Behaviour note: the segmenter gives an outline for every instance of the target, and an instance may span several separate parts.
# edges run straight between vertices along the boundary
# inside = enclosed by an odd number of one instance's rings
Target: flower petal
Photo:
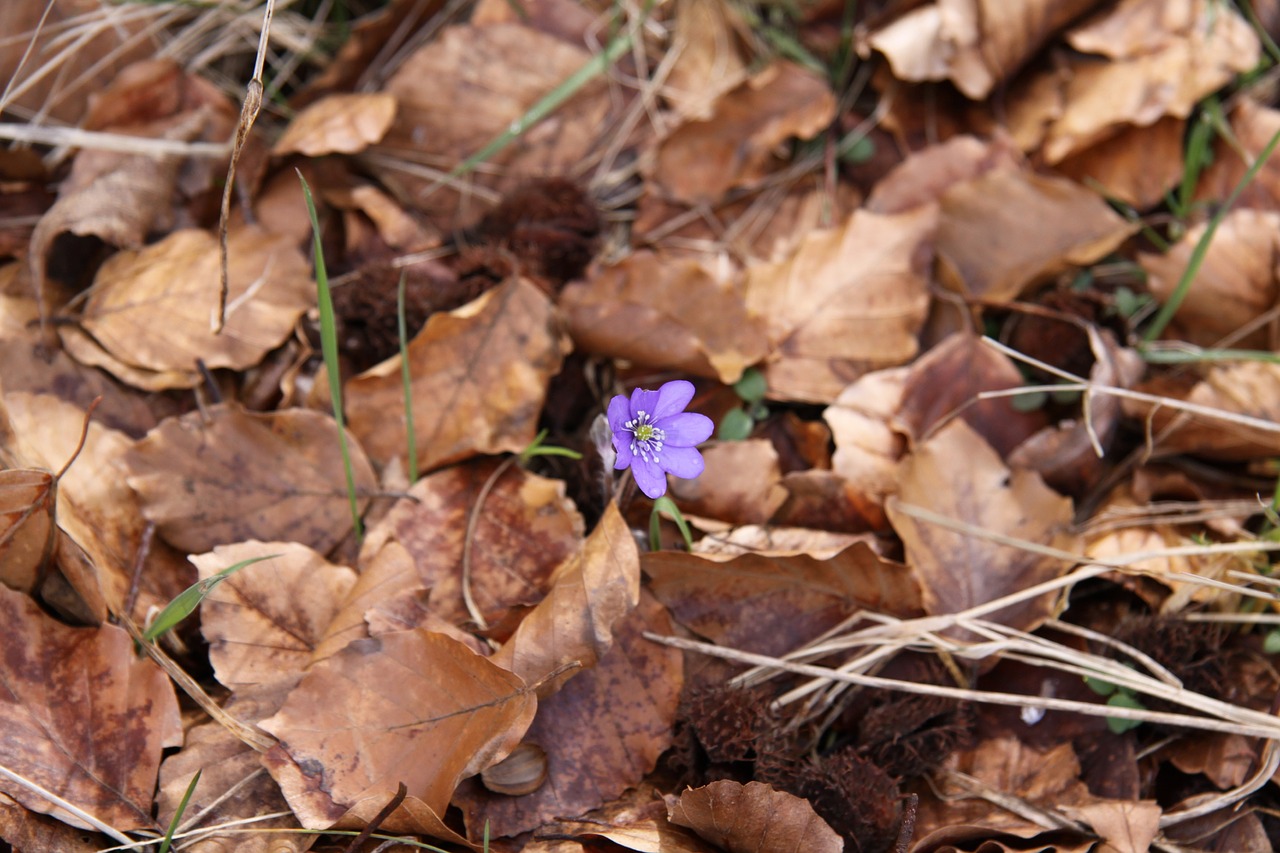
[[[674,447],[666,446],[662,451],[659,464],[665,470],[679,477],[686,479],[696,478],[703,472],[705,465],[703,458],[699,451],[691,447]],[[637,482],[639,477],[637,472]]]
[[[623,470],[632,464],[633,459],[633,455],[630,449],[630,434],[625,432],[613,434],[613,444],[616,454],[614,465],[614,470]]]
[[[643,411],[650,415],[650,422],[652,422],[652,415],[659,402],[659,392],[636,387],[633,391],[630,400],[628,419],[637,416],[639,412]]]
[[[608,424],[615,437],[623,431],[625,422],[631,418],[628,400],[624,395],[616,395],[611,400],[608,406],[607,415]]]
[[[664,446],[691,447],[708,439],[714,430],[714,425],[709,417],[696,413],[681,412],[658,421],[655,425],[665,432]]]
[[[651,412],[654,421],[669,417],[683,411],[692,399],[695,391],[693,384],[684,380],[676,380],[666,383],[657,390],[658,399]]]
[[[665,473],[658,464],[637,456],[632,459],[631,469],[636,482],[643,493],[651,499],[656,499],[665,494],[667,483]]]

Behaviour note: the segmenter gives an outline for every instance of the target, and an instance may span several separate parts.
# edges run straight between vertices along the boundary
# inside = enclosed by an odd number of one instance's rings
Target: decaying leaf
[[[880,215],[859,209],[841,227],[808,233],[793,256],[781,263],[755,266],[748,270],[747,307],[766,321],[772,351],[766,371],[771,397],[829,403],[851,382],[868,371],[908,361],[919,349],[915,334],[923,324],[929,301],[926,275],[932,259],[932,243],[937,217],[932,207],[924,206],[899,215]]]
[[[210,646],[209,658],[220,683],[233,689],[297,676],[304,671],[340,604],[356,581],[356,574],[348,568],[327,563],[320,554],[294,542],[249,542],[216,547],[212,552],[190,557],[204,580],[241,561],[276,556],[236,573],[220,584],[201,603],[201,629]]]
[[[514,279],[491,290],[456,311],[433,314],[424,329],[409,343],[408,352],[419,470],[426,471],[481,453],[518,452],[533,440],[548,378],[556,373],[569,346],[558,315],[543,293],[526,279]],[[381,464],[407,457],[403,386],[398,356],[349,381],[345,391],[351,429],[369,454]]]
[[[409,791],[405,802],[382,825],[388,831],[423,831],[425,819],[431,835],[453,838],[441,821],[459,779],[480,771],[516,746],[532,720],[538,701],[520,678],[484,659],[453,639],[420,628],[352,642],[332,657],[313,666],[279,711],[260,725],[282,741],[265,758],[297,818],[308,828],[329,828],[351,811],[373,807],[367,821],[394,793],[399,782]]]
[[[1010,471],[986,442],[962,421],[954,421],[922,444],[901,463],[898,494],[887,505],[889,516],[904,545],[908,564],[921,576],[924,608],[930,614],[959,612],[1056,577],[1067,568],[1062,561],[938,526],[904,513],[903,504],[911,504],[987,531],[1069,551],[1075,539],[1068,531],[1072,521],[1072,502],[1049,489],[1035,473],[1023,470]],[[1050,615],[1055,597],[1051,594],[998,610],[985,618],[1023,630],[1033,630]]]
[[[360,94],[360,93],[331,95],[310,105],[296,116],[273,147],[271,152],[277,156],[294,153],[315,157],[336,153],[354,154],[381,140],[393,122],[397,105],[394,96],[383,93]]]
[[[690,827],[702,837],[731,853],[790,853],[798,849],[817,853],[842,853],[845,842],[814,811],[809,802],[759,782],[750,782],[745,785],[731,780],[721,780],[699,788],[686,790],[669,812],[670,820],[677,825]]]
[[[297,542],[324,553],[351,531],[352,519],[336,425],[331,417],[300,409],[257,415],[225,403],[178,418],[169,418],[125,454],[124,462],[129,486],[137,493],[145,515],[174,546],[198,554],[220,545],[251,540]],[[366,504],[375,482],[373,472],[359,445],[348,439],[360,507]]]
[[[696,260],[640,251],[611,266],[592,268],[586,281],[568,285],[559,302],[565,313],[577,348],[659,367],[669,367],[731,383],[739,379],[744,369],[760,360],[767,350],[762,319],[747,312],[741,288]]]
[[[54,501],[57,485],[51,473],[37,469],[13,469],[0,471],[0,584],[29,594],[37,589],[44,574],[46,561],[50,558],[54,542]]]
[[[151,817],[152,798],[162,749],[181,745],[182,735],[176,698],[166,675],[151,662],[134,654],[132,641],[124,630],[107,624],[97,628],[69,628],[49,618],[29,597],[0,585],[0,624],[21,642],[7,642],[0,667],[0,765],[50,791],[122,831],[157,828]],[[0,789],[31,810],[52,815],[73,826],[91,828],[79,818],[8,778],[0,778]]]
[[[731,3],[721,0],[685,0],[674,5],[674,33],[678,54],[662,89],[662,95],[684,119],[710,120],[717,98],[736,87],[748,74],[748,58],[745,54],[737,28],[741,26],[739,15]]]
[[[705,470],[694,480],[672,480],[671,492],[686,513],[704,516],[735,524],[766,523],[786,500],[787,492],[783,485],[777,452],[766,438],[714,444],[703,451]]]

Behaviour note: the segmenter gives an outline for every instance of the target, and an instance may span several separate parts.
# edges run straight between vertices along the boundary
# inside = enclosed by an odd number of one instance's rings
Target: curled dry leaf
[[[519,452],[533,440],[548,381],[558,370],[570,347],[557,312],[542,292],[526,279],[513,279],[454,311],[434,314],[408,347],[418,464],[422,472],[481,453]],[[400,358],[392,358],[346,383],[346,399],[351,429],[374,459],[384,465],[394,458],[405,459],[407,446]]]
[[[608,651],[613,642],[613,626],[634,608],[639,598],[639,553],[635,540],[615,504],[611,502],[596,527],[575,553],[570,555],[555,571],[552,588],[544,599],[526,616],[513,636],[492,658],[495,663],[510,670],[530,684],[537,682],[566,664],[576,661],[589,669]],[[570,676],[571,672],[540,689],[544,696]]]
[[[689,121],[677,128],[659,144],[652,179],[666,196],[685,203],[715,202],[733,187],[754,186],[773,170],[777,147],[792,137],[810,138],[831,123],[835,114],[835,99],[826,81],[815,73],[788,61],[778,60],[719,98],[710,117],[703,121]]]
[[[418,831],[425,816],[434,814],[440,836],[443,816],[459,779],[476,773],[513,749],[521,740],[534,715],[538,700],[519,678],[442,634],[416,629],[353,641],[332,657],[313,666],[279,711],[260,725],[282,741],[264,757],[298,819],[308,828],[330,828],[357,805],[378,811],[402,781],[408,789],[408,799],[381,826],[386,832]]]
[[[661,368],[670,368],[714,378],[728,384],[738,381],[744,369],[762,359],[768,350],[762,320],[747,311],[741,287],[699,261],[640,251],[611,266],[592,268],[586,281],[570,284],[561,295],[560,304],[567,317],[570,333],[579,349]]]
[[[516,835],[543,826],[558,816],[578,816],[598,807],[639,784],[656,766],[659,756],[670,747],[683,679],[683,654],[643,638],[645,630],[666,635],[673,629],[667,612],[650,596],[643,594],[637,607],[613,625],[614,644],[594,667],[574,677],[554,695],[540,700],[538,713],[525,738],[545,749],[549,775],[541,787],[526,796],[511,797],[490,795],[472,782],[461,787],[455,801],[464,808],[470,834],[477,837],[487,821],[496,836]]]
[[[229,234],[229,288],[226,325],[221,335],[211,332],[211,317],[218,307],[219,253],[217,236],[201,230],[181,230],[144,249],[116,254],[99,271],[81,317],[81,326],[116,360],[143,371],[197,374],[197,359],[209,367],[247,368],[289,336],[297,320],[315,300],[308,265],[299,250],[286,238],[248,225]],[[117,376],[128,383],[131,375],[118,370]]]
[[[54,542],[54,503],[56,483],[48,471],[33,469],[11,469],[0,471],[0,584],[21,592],[31,594],[38,588],[45,572],[45,565],[52,553]]]
[[[842,853],[845,842],[816,814],[808,801],[758,782],[743,784],[730,780],[721,780],[699,788],[687,789],[669,809],[669,819],[675,824],[691,828],[703,838],[730,853],[791,853],[798,850],[814,853]]]
[[[673,30],[674,42],[678,51],[660,94],[683,119],[709,120],[718,99],[747,77],[749,60],[739,37],[742,22],[738,12],[727,0],[688,0],[675,4]]]
[[[1242,339],[1236,334],[1275,307],[1280,297],[1280,265],[1276,262],[1280,249],[1280,212],[1238,209],[1226,214],[1216,232],[1166,335],[1203,346],[1215,346],[1229,336],[1234,347],[1270,349],[1280,342],[1273,339],[1274,329],[1263,328]],[[1162,302],[1166,302],[1179,283],[1207,226],[1202,223],[1193,227],[1164,255],[1146,254],[1138,256],[1152,294]]]
[[[857,542],[826,559],[805,554],[777,556],[766,553],[748,553],[728,559],[671,551],[645,553],[641,564],[655,596],[666,605],[681,624],[720,645],[768,655],[782,655],[800,647],[861,609],[907,617],[920,615],[922,604],[919,583],[905,565],[880,557],[864,542]]]
[[[190,557],[204,580],[242,561],[277,555],[236,573],[217,585],[201,604],[201,630],[209,645],[209,659],[219,682],[232,689],[295,678],[304,671],[339,606],[357,579],[353,570],[331,564],[313,550],[292,542],[248,542],[216,547],[211,552]]]
[[[298,153],[311,157],[319,157],[328,154],[355,154],[382,140],[396,116],[397,103],[394,96],[386,93],[352,93],[330,95],[308,106],[295,117],[272,149],[272,154],[277,156]]]
[[[1091,264],[1116,248],[1135,230],[1096,193],[1065,179],[1020,171],[993,170],[975,179],[954,186],[943,195],[936,241],[942,279],[956,290],[981,299],[1003,302],[1015,299],[1031,285],[1072,266]],[[1056,223],[1053,229],[1043,229],[1043,222]]]
[[[124,455],[128,485],[137,493],[144,514],[175,547],[199,554],[223,544],[258,539],[264,541],[294,541],[325,553],[350,532],[352,521],[336,424],[332,418],[309,410],[286,410],[264,415],[252,414],[227,403],[166,420]],[[373,471],[359,445],[348,439],[358,495],[369,495],[377,485]],[[363,509],[369,498],[361,497],[358,502]]]
[[[910,368],[902,367],[872,372],[860,378],[842,391],[833,403],[824,410],[823,419],[830,427],[835,448],[832,458],[832,469],[860,498],[858,502],[874,530],[888,524],[883,509],[884,499],[896,489],[896,473],[898,461],[906,448],[905,437],[892,427],[890,421],[899,408]]]
[[[148,660],[135,655],[128,633],[112,625],[74,630],[51,619],[26,595],[0,586],[0,623],[10,635],[22,641],[7,643],[0,667],[0,766],[39,785],[121,831],[155,830],[151,805],[162,749],[183,743],[176,696],[165,674]],[[0,789],[28,809],[51,815],[75,827],[91,828],[79,818],[10,779],[0,777]]]
[[[887,505],[890,520],[903,541],[908,563],[917,574],[923,589],[923,605],[928,614],[955,613],[1058,577],[1067,567],[1061,560],[952,530],[905,513],[904,504],[919,507],[993,533],[1067,551],[1074,548],[1071,501],[1048,488],[1035,472],[1008,469],[988,444],[963,421],[957,420],[935,433],[901,463],[898,494]],[[1055,595],[1048,594],[987,614],[986,619],[1030,632],[1051,615]]]
[[[932,261],[936,210],[927,205],[905,213],[885,216],[858,209],[841,227],[810,232],[790,258],[779,263],[755,266],[747,271],[747,309],[766,320],[772,353],[766,371],[771,397],[814,402],[832,402],[847,385],[866,372],[908,361],[918,351],[917,334],[928,310],[927,274]]]
[[[1167,116],[1186,118],[1200,100],[1227,84],[1236,75],[1256,66],[1262,47],[1251,26],[1233,9],[1220,9],[1206,0],[1123,0],[1107,13],[1067,32],[1067,42],[1080,53],[1030,79],[1013,94],[1009,108],[1009,128],[1024,150],[1041,149],[1047,162],[1056,163],[1132,125],[1148,126]],[[1097,54],[1105,54],[1111,61],[1099,61]]]
[[[536,476],[517,466],[509,466],[492,486],[478,512],[470,544],[470,594],[483,619],[489,624],[502,623],[516,607],[537,605],[551,588],[551,577],[557,566],[577,550],[583,536],[583,521],[574,504],[564,496],[564,482]],[[361,551],[362,567],[378,560],[386,548],[405,552],[415,568],[409,585],[430,589],[429,610],[452,624],[464,624],[473,618],[463,598],[463,558],[468,526],[483,488],[496,469],[496,463],[479,461],[438,471],[418,481],[369,532]]]

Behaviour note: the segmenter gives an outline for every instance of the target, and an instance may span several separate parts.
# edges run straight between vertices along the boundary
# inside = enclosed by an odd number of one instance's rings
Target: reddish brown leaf
[[[113,625],[73,630],[47,617],[27,596],[0,586],[0,625],[21,642],[8,642],[0,664],[0,765],[40,786],[121,831],[157,828],[151,817],[152,799],[162,748],[180,746],[182,735],[176,699],[166,675],[149,661],[135,655],[129,634]],[[89,828],[83,821],[9,778],[0,778],[0,789],[31,810],[55,816],[74,827]]]
[[[57,484],[49,472],[35,469],[0,470],[0,584],[28,595],[38,588],[54,545],[54,499]]]
[[[732,853],[790,853],[801,850],[817,853],[842,853],[845,842],[814,811],[809,802],[758,782],[743,784],[729,780],[721,780],[700,788],[686,790],[669,812],[670,820],[675,824],[692,828],[703,838]]]
[[[786,499],[786,489],[782,486],[778,455],[767,439],[716,443],[703,450],[705,470],[698,478],[691,480],[672,479],[671,493],[687,513],[704,516],[735,524],[763,523],[769,521]]]
[[[394,97],[386,93],[332,95],[310,105],[295,117],[271,150],[274,155],[300,153],[313,158],[334,153],[356,153],[381,140],[394,120],[397,105]]]

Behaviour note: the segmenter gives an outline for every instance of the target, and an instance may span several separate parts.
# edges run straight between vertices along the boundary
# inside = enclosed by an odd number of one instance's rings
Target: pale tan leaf
[[[21,592],[31,594],[38,588],[54,546],[54,506],[56,483],[48,471],[33,469],[0,470],[0,584]]]
[[[748,60],[740,37],[742,23],[735,8],[724,0],[684,0],[675,4],[673,33],[677,55],[661,91],[662,96],[682,118],[705,120],[711,118],[717,98],[738,85],[748,74]]]
[[[298,153],[311,157],[318,157],[328,154],[354,154],[381,140],[394,120],[397,107],[396,97],[385,93],[353,93],[330,95],[308,106],[293,119],[272,149],[272,154],[277,156]]]
[[[669,819],[677,825],[690,827],[702,837],[730,853],[791,853],[802,850],[812,853],[842,853],[845,842],[815,813],[810,802],[758,782],[750,782],[745,785],[731,780],[721,780],[699,788],[685,790],[669,812]]]
[[[481,453],[519,452],[534,439],[547,381],[556,373],[570,346],[555,308],[533,284],[523,279],[513,279],[454,311],[434,314],[408,347],[418,464],[422,472]],[[407,457],[403,387],[398,356],[347,382],[346,397],[350,428],[371,456],[381,464]]]
[[[1125,203],[1139,210],[1147,210],[1163,203],[1169,190],[1177,186],[1185,170],[1184,150],[1187,122],[1183,118],[1165,117],[1148,126],[1122,128],[1113,135],[1066,158],[1057,164],[1057,171],[1083,185],[1097,187],[1102,194]]]
[[[300,676],[312,659],[313,653],[339,606],[357,580],[353,570],[327,562],[319,553],[297,543],[248,541],[214,548],[211,552],[190,557],[205,580],[242,561],[277,556],[245,567],[217,585],[201,603],[201,630],[209,645],[209,659],[219,682],[232,689]]]
[[[591,268],[586,281],[571,283],[561,294],[560,305],[567,317],[570,333],[579,349],[661,368],[671,368],[732,383],[739,379],[744,369],[760,360],[767,351],[763,321],[747,311],[741,287],[698,260],[639,251],[612,266]]]
[[[313,666],[279,711],[260,725],[282,741],[265,757],[269,768],[304,827],[329,828],[355,806],[377,810],[393,795],[399,782],[408,788],[408,799],[382,825],[388,832],[413,831],[424,810],[442,818],[459,779],[477,772],[515,747],[533,719],[538,700],[519,678],[445,636],[418,629],[353,641],[339,653]]]
[[[11,637],[21,637],[21,642],[8,642],[0,666],[0,762],[5,768],[41,786],[122,831],[157,828],[151,817],[152,798],[162,749],[181,745],[182,733],[174,690],[162,671],[134,653],[133,642],[124,630],[107,624],[97,628],[68,628],[45,615],[29,597],[0,585],[0,622]],[[83,821],[10,779],[0,777],[0,789],[31,810],[52,815],[74,826],[89,828]]]
[[[1007,469],[993,449],[963,421],[955,421],[937,432],[901,462],[899,493],[887,504],[890,520],[903,541],[908,564],[917,572],[922,585],[924,609],[931,614],[959,612],[1056,577],[1068,568],[1062,561],[938,526],[906,514],[900,507],[908,503],[990,532],[1070,551],[1074,546],[1071,501],[1049,489],[1035,472]],[[985,618],[1031,632],[1049,616],[1055,598],[1052,593],[988,614]]]
[[[823,413],[823,419],[830,427],[835,448],[832,458],[832,470],[862,498],[859,502],[874,529],[888,524],[883,509],[884,499],[896,489],[897,462],[906,449],[905,436],[893,428],[890,420],[900,406],[910,368],[898,367],[869,373],[848,386]]]
[[[616,504],[611,502],[599,522],[578,551],[568,557],[556,570],[552,587],[545,599],[526,616],[513,636],[492,658],[495,663],[512,671],[529,683],[534,683],[566,664],[577,660],[585,668],[591,668],[612,646],[614,625],[634,608],[639,598],[639,552],[635,541]],[[553,685],[542,689],[546,695]]]
[[[331,417],[299,408],[264,415],[252,414],[226,403],[178,418],[168,419],[124,455],[128,484],[137,494],[146,516],[169,542],[189,552],[202,553],[219,545],[256,539],[295,541],[325,553],[351,531],[352,521],[336,424]],[[375,484],[373,472],[359,445],[348,439],[360,506],[364,507]]]
[[[766,371],[771,396],[813,402],[832,402],[847,385],[868,371],[903,363],[917,354],[917,335],[928,309],[927,275],[932,259],[933,237],[937,220],[936,209],[928,204],[900,215],[880,215],[859,209],[841,227],[810,232],[792,257],[780,263],[751,267],[747,274],[747,308],[766,320],[772,352]]]
[[[211,331],[211,319],[217,308],[219,287],[219,253],[217,236],[201,230],[183,230],[139,251],[116,254],[101,267],[81,317],[81,324],[108,352],[127,364],[151,371],[192,370],[198,358],[210,367],[242,369],[256,363],[290,334],[296,321],[315,300],[307,263],[300,251],[283,238],[251,226],[233,230],[229,237],[229,289],[225,327],[221,335]]]

